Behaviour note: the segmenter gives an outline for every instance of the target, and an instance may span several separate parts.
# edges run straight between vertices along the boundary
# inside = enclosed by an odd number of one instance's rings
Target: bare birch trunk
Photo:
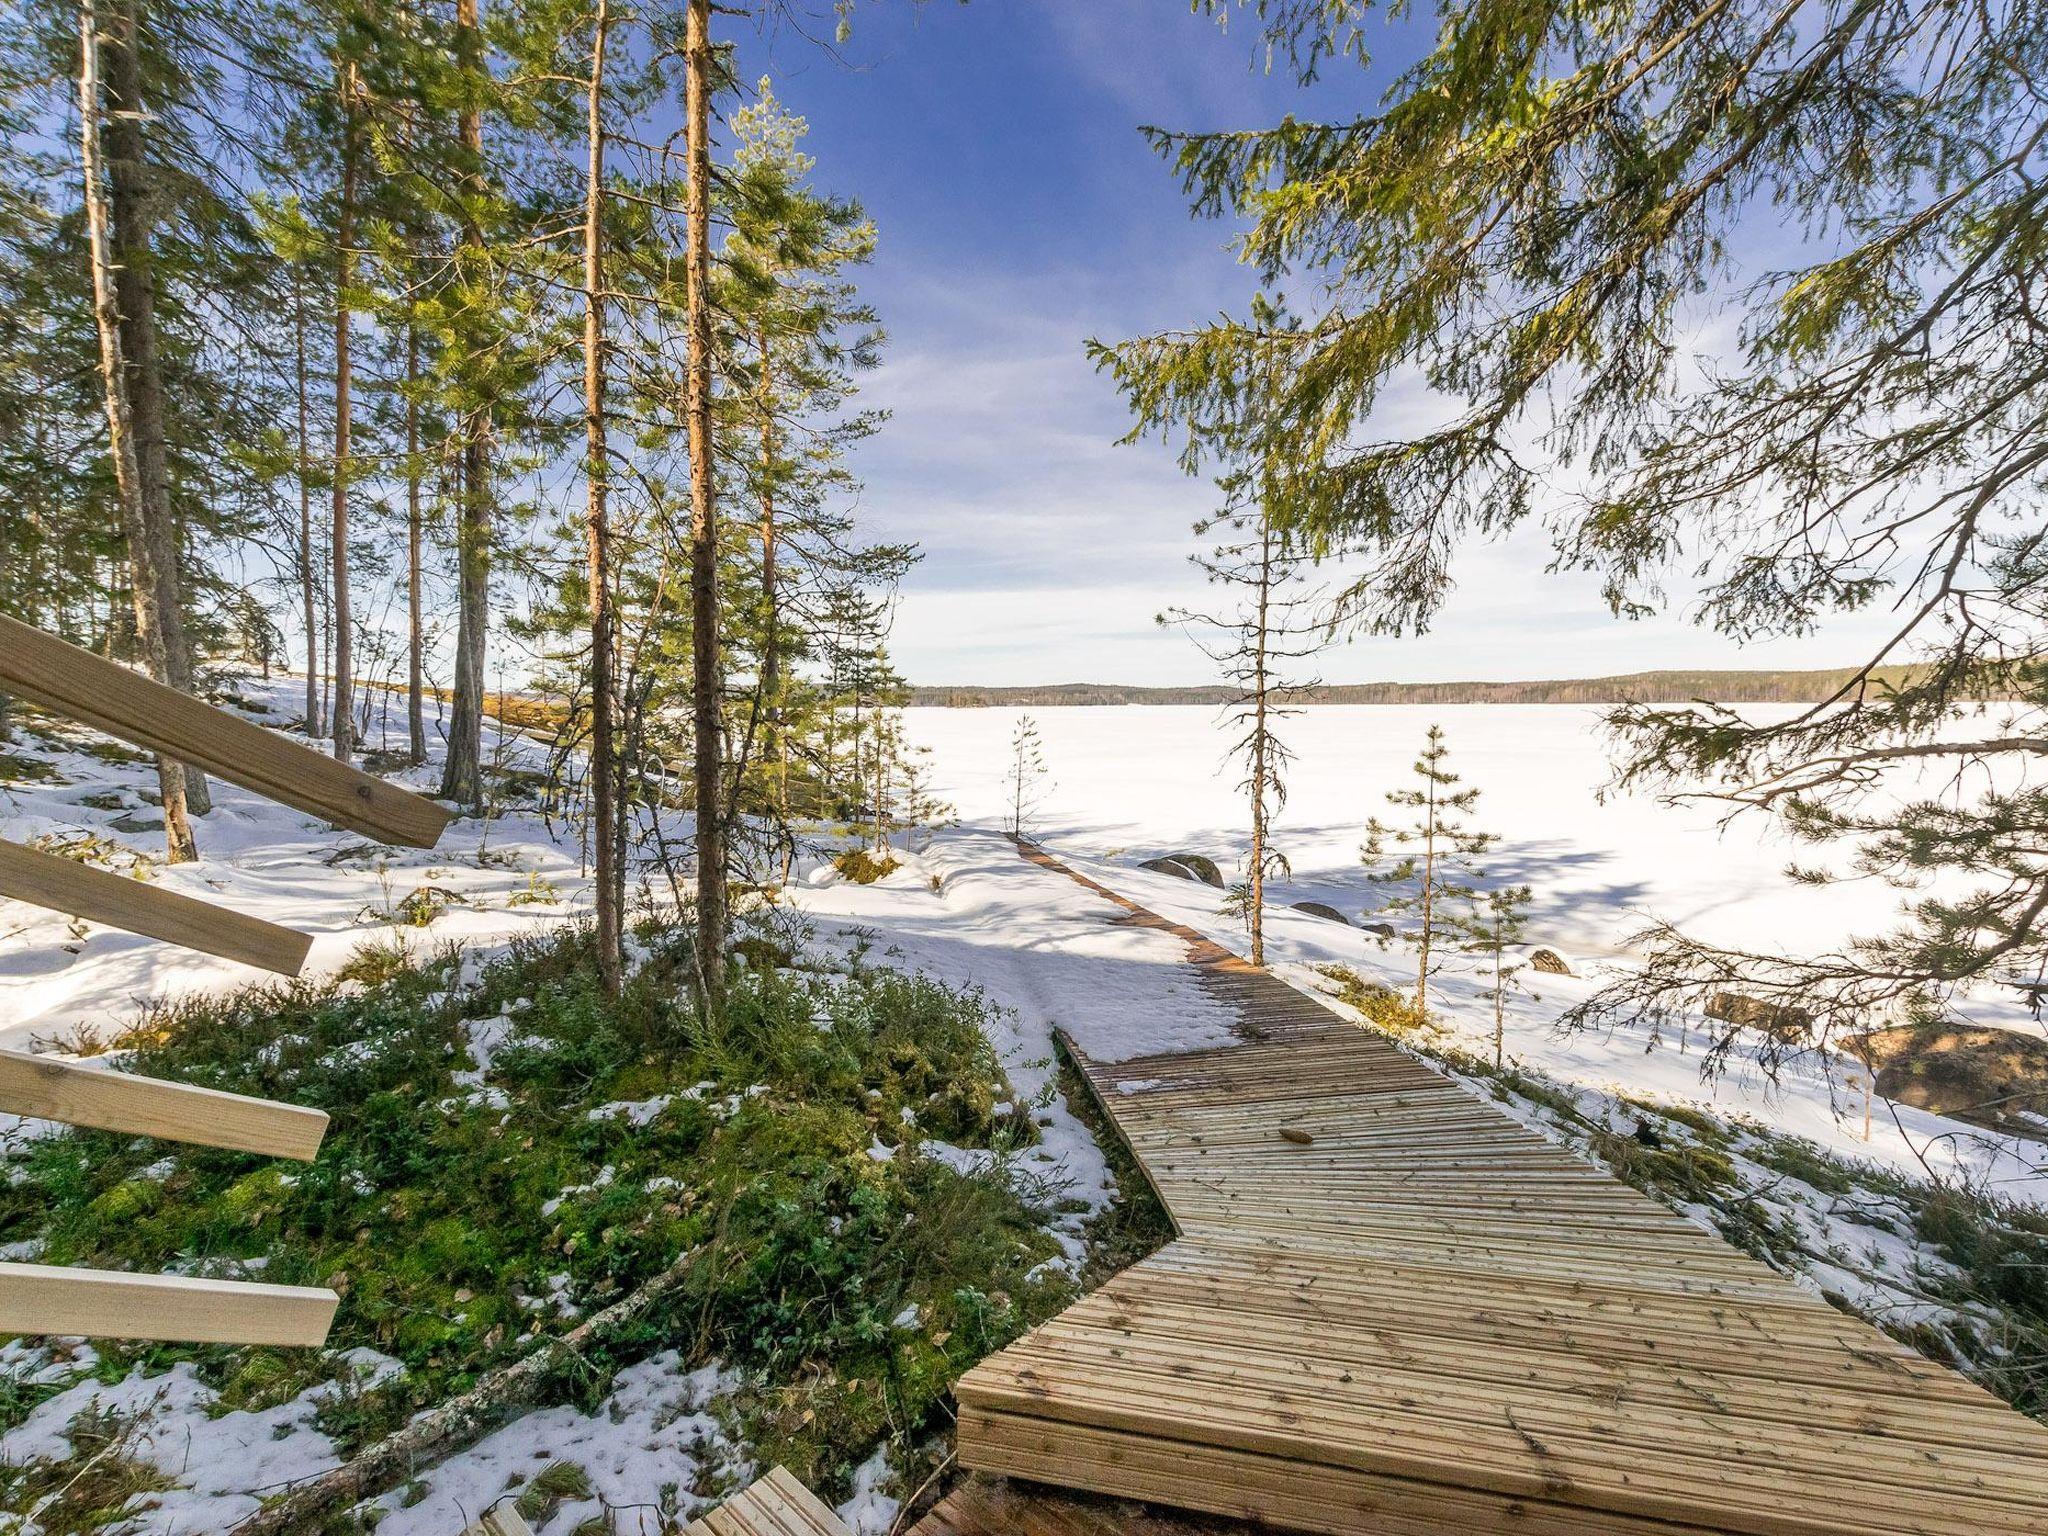
[[[102,190],[100,32],[93,0],[80,0],[81,65],[80,69],[81,155],[96,328],[98,334],[105,410],[124,532],[130,555],[130,581],[138,636],[151,674],[161,680],[170,679],[172,640],[162,602],[164,589],[157,563],[162,551],[148,524],[126,354],[110,246],[108,207]],[[172,863],[192,862],[198,855],[189,820],[188,783],[182,764],[160,754],[157,760],[165,823],[167,860]],[[129,57],[132,65],[132,31],[129,35]]]

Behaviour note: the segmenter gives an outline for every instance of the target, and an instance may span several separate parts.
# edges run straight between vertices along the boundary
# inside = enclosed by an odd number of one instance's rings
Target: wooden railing
[[[0,689],[150,751],[160,752],[336,825],[397,845],[432,847],[451,816],[447,809],[7,617],[0,615]],[[329,1289],[0,1262],[0,1332],[284,1346],[324,1344],[339,1298]],[[315,1157],[329,1120],[318,1110],[0,1050],[0,1111],[79,1126],[301,1160]],[[305,934],[28,847],[0,839],[0,895],[287,975],[297,975],[311,946]]]

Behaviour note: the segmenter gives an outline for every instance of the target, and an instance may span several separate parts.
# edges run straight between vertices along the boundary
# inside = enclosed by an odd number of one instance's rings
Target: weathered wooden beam
[[[332,1290],[0,1262],[0,1333],[307,1347],[324,1345],[339,1298]]]
[[[443,807],[13,619],[0,614],[0,689],[141,747],[169,755],[271,799],[388,843],[426,848],[434,845],[452,814]]]
[[[0,1050],[0,1112],[79,1126],[306,1161],[315,1157],[330,1118],[319,1110],[192,1085],[91,1068],[13,1050]]]
[[[127,877],[0,838],[0,895],[286,975],[298,975],[310,948],[310,936]]]

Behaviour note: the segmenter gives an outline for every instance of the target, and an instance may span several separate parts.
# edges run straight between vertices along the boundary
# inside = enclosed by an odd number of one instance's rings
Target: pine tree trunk
[[[482,728],[486,673],[486,639],[490,558],[490,471],[488,442],[492,417],[488,406],[478,405],[465,412],[457,531],[458,607],[455,663],[441,796],[482,810]],[[456,0],[456,35],[459,58],[473,80],[459,113],[458,136],[470,164],[471,195],[479,200],[483,193],[483,139],[478,83],[485,68],[478,0]],[[471,214],[460,231],[461,268],[473,275],[485,261],[482,231]]]
[[[155,216],[147,166],[140,56],[142,0],[118,0],[104,35],[106,108],[101,127],[104,142],[106,201],[112,238],[111,262],[138,482],[144,557],[137,563],[139,577],[153,586],[163,645],[163,668],[157,679],[189,694],[194,682],[193,653],[182,606],[179,531],[170,498],[163,389],[157,343],[153,239]],[[185,765],[185,804],[191,815],[203,815],[211,809],[210,791],[202,771]]]
[[[300,518],[299,571],[306,646],[305,696],[305,734],[312,740],[324,734],[321,712],[320,670],[322,630],[316,595],[313,558],[313,535],[310,478],[310,409],[306,341],[306,319],[301,275],[295,266],[294,281],[297,414],[297,466]]]
[[[415,767],[427,761],[427,743],[424,716],[423,633],[423,540],[422,477],[420,467],[420,410],[417,392],[420,375],[418,328],[409,302],[406,325],[407,359],[406,434],[407,450],[407,601],[408,623],[407,658],[408,671],[407,708],[409,759]]]
[[[587,582],[591,653],[590,674],[592,721],[591,777],[597,961],[604,992],[615,997],[621,988],[622,882],[619,866],[617,778],[614,737],[615,701],[613,615],[610,595],[611,559],[607,499],[609,473],[605,407],[605,344],[603,308],[602,213],[605,144],[602,95],[609,16],[607,0],[597,0],[588,99],[588,159],[584,237],[584,334],[587,518]]]
[[[1420,901],[1421,922],[1415,1009],[1418,1023],[1426,1017],[1427,982],[1433,935],[1433,921],[1435,846],[1437,831],[1436,784],[1433,778],[1428,785],[1425,809],[1423,878]]]
[[[1270,519],[1262,513],[1260,556],[1255,618],[1253,687],[1254,703],[1251,864],[1247,884],[1251,964],[1264,965],[1263,932],[1264,872],[1266,863],[1268,751],[1268,709],[1270,689],[1268,636],[1273,565],[1273,533]]]
[[[761,576],[763,617],[761,687],[771,746],[777,768],[776,809],[779,820],[788,822],[788,753],[780,693],[782,665],[778,568],[778,533],[774,492],[775,428],[773,406],[773,355],[765,320],[756,323],[760,368],[760,509],[759,530],[762,548]]]
[[[707,1012],[720,1004],[724,992],[727,936],[726,837],[722,799],[722,675],[719,626],[718,529],[713,462],[712,389],[712,324],[709,279],[711,45],[709,35],[710,0],[688,0],[685,46],[686,92],[686,172],[689,188],[685,250],[687,286],[686,406],[691,490],[690,575],[692,637],[697,930],[696,939],[699,982]]]
[[[101,35],[93,0],[80,0],[81,57],[80,82],[82,166],[96,328],[98,335],[105,411],[130,570],[137,634],[150,672],[162,681],[170,678],[172,637],[163,607],[164,586],[155,563],[162,551],[149,526],[131,391],[135,376],[128,365],[101,166]],[[188,780],[182,764],[160,754],[157,760],[169,863],[191,862],[198,856],[189,821]],[[135,81],[132,16],[127,16],[108,35],[109,42],[124,22],[129,28],[125,47],[130,85]]]
[[[350,761],[353,742],[353,618],[349,579],[349,481],[351,472],[352,386],[351,315],[348,290],[353,281],[358,141],[353,70],[345,64],[337,71],[337,87],[344,123],[336,225],[335,381],[333,477],[331,514],[332,582],[335,629],[333,656],[334,702],[332,721],[332,750],[336,760]]]

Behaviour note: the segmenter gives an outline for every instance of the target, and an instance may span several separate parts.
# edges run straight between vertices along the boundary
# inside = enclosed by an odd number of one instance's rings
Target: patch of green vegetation
[[[1357,1011],[1374,1027],[1399,1038],[1407,1038],[1431,1030],[1434,1026],[1425,1013],[1417,1010],[1411,997],[1379,982],[1368,980],[1348,966],[1333,963],[1317,966],[1319,974],[1336,983],[1338,1000]]]
[[[0,750],[0,783],[67,783],[51,763],[41,758],[15,752]]]
[[[849,880],[862,885],[871,884],[887,876],[900,866],[900,861],[885,852],[879,853],[864,846],[838,854],[832,861],[834,867]]]
[[[690,1000],[688,935],[649,934],[652,955],[615,1002],[602,996],[582,933],[524,944],[460,991],[452,954],[410,965],[383,951],[344,982],[259,988],[224,999],[163,1005],[115,1042],[138,1072],[325,1108],[333,1120],[317,1160],[306,1166],[87,1131],[28,1144],[0,1196],[0,1241],[42,1238],[46,1262],[247,1275],[341,1292],[332,1351],[367,1346],[398,1358],[406,1372],[378,1386],[334,1394],[318,1420],[347,1454],[527,1352],[586,1313],[624,1297],[686,1252],[699,1255],[684,1288],[632,1329],[594,1350],[558,1391],[594,1407],[619,1368],[660,1348],[735,1368],[750,1385],[727,1408],[753,1455],[837,1493],[885,1437],[899,1469],[933,1456],[952,1382],[971,1364],[1066,1305],[1074,1285],[1056,1268],[1043,1192],[1017,1188],[1001,1158],[1034,1132],[983,1033],[984,999],[882,969],[830,977],[784,967],[746,967],[718,1018],[702,1018]],[[334,1353],[108,1344],[97,1369],[109,1379],[190,1359],[230,1407],[279,1403],[344,1369]],[[968,1174],[917,1150],[927,1138],[992,1152],[990,1172]],[[466,1081],[473,1039],[496,1040],[486,1081]],[[0,1509],[20,1510],[27,1472],[0,1481]]]
[[[109,766],[137,766],[152,762],[149,754],[117,742],[101,740],[70,743],[71,748]]]
[[[1176,1236],[1174,1224],[1116,1127],[1108,1119],[1067,1052],[1059,1050],[1057,1084],[1072,1114],[1090,1131],[1104,1155],[1118,1192],[1114,1202],[1088,1221],[1088,1253],[1081,1277],[1082,1290],[1092,1290],[1118,1273],[1152,1254]]]
[[[103,1531],[120,1519],[153,1508],[149,1495],[173,1487],[173,1481],[148,1462],[127,1453],[137,1423],[132,1415],[96,1406],[75,1417],[70,1428],[71,1456],[63,1462],[28,1462],[0,1465],[0,1502],[9,1513],[36,1512],[32,1528],[42,1536],[86,1536]]]

